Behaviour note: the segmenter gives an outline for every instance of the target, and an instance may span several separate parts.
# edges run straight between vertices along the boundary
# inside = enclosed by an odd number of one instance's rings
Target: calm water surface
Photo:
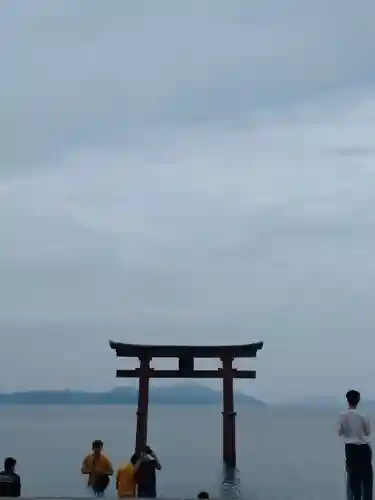
[[[261,500],[305,499],[336,500],[344,499],[344,475],[342,446],[335,433],[336,413],[327,411],[295,411],[273,408],[265,411],[253,410],[246,407],[238,407],[237,427],[238,461],[241,477],[241,489],[246,497]],[[0,408],[0,450],[2,456],[11,455],[18,459],[23,482],[25,495],[87,495],[84,479],[80,476],[80,464],[84,454],[90,451],[91,441],[96,438],[104,439],[106,452],[116,466],[129,457],[134,445],[135,409],[129,406],[97,407],[39,407],[5,406]],[[221,407],[200,407],[156,406],[151,408],[149,442],[157,451],[164,469],[158,476],[159,496],[195,496],[199,489],[208,489],[213,495],[220,487],[221,421]]]

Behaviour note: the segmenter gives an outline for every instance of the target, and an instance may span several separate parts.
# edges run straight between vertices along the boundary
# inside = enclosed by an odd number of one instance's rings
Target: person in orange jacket
[[[103,447],[103,442],[100,440],[95,440],[92,444],[92,453],[89,454],[84,458],[81,469],[81,473],[89,476],[88,479],[88,486],[91,487],[96,496],[102,496],[109,484],[110,478],[113,474],[113,468],[109,459],[102,453]]]

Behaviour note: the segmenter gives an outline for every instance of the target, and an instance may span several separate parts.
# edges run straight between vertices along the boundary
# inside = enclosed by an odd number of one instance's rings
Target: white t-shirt
[[[343,437],[345,444],[369,444],[369,437],[371,433],[371,427],[369,419],[355,409],[349,409],[344,412],[340,414],[338,425],[338,431],[339,435]]]

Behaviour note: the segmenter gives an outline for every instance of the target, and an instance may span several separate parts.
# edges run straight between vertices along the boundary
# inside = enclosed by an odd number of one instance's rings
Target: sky
[[[370,1],[244,0],[135,1],[113,0],[34,0],[30,2],[2,1],[0,8],[0,233],[0,391],[64,387],[98,390],[116,385],[115,369],[124,365],[109,348],[108,340],[145,343],[222,344],[265,341],[257,360],[236,364],[258,369],[257,381],[239,381],[238,388],[269,402],[317,395],[340,395],[353,386],[374,399],[375,313],[375,59],[374,3]]]

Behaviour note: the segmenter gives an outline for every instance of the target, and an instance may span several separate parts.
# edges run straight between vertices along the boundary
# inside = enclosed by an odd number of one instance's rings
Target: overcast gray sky
[[[2,1],[0,8],[0,230],[0,391],[40,387],[78,387],[98,389],[114,385],[117,363],[107,340],[164,343],[229,343],[265,340],[264,348],[255,364],[259,371],[258,380],[238,386],[268,400],[312,394],[340,394],[353,385],[374,398],[375,188],[375,4],[370,0],[356,2],[333,0],[194,0],[184,1],[64,0]]]

